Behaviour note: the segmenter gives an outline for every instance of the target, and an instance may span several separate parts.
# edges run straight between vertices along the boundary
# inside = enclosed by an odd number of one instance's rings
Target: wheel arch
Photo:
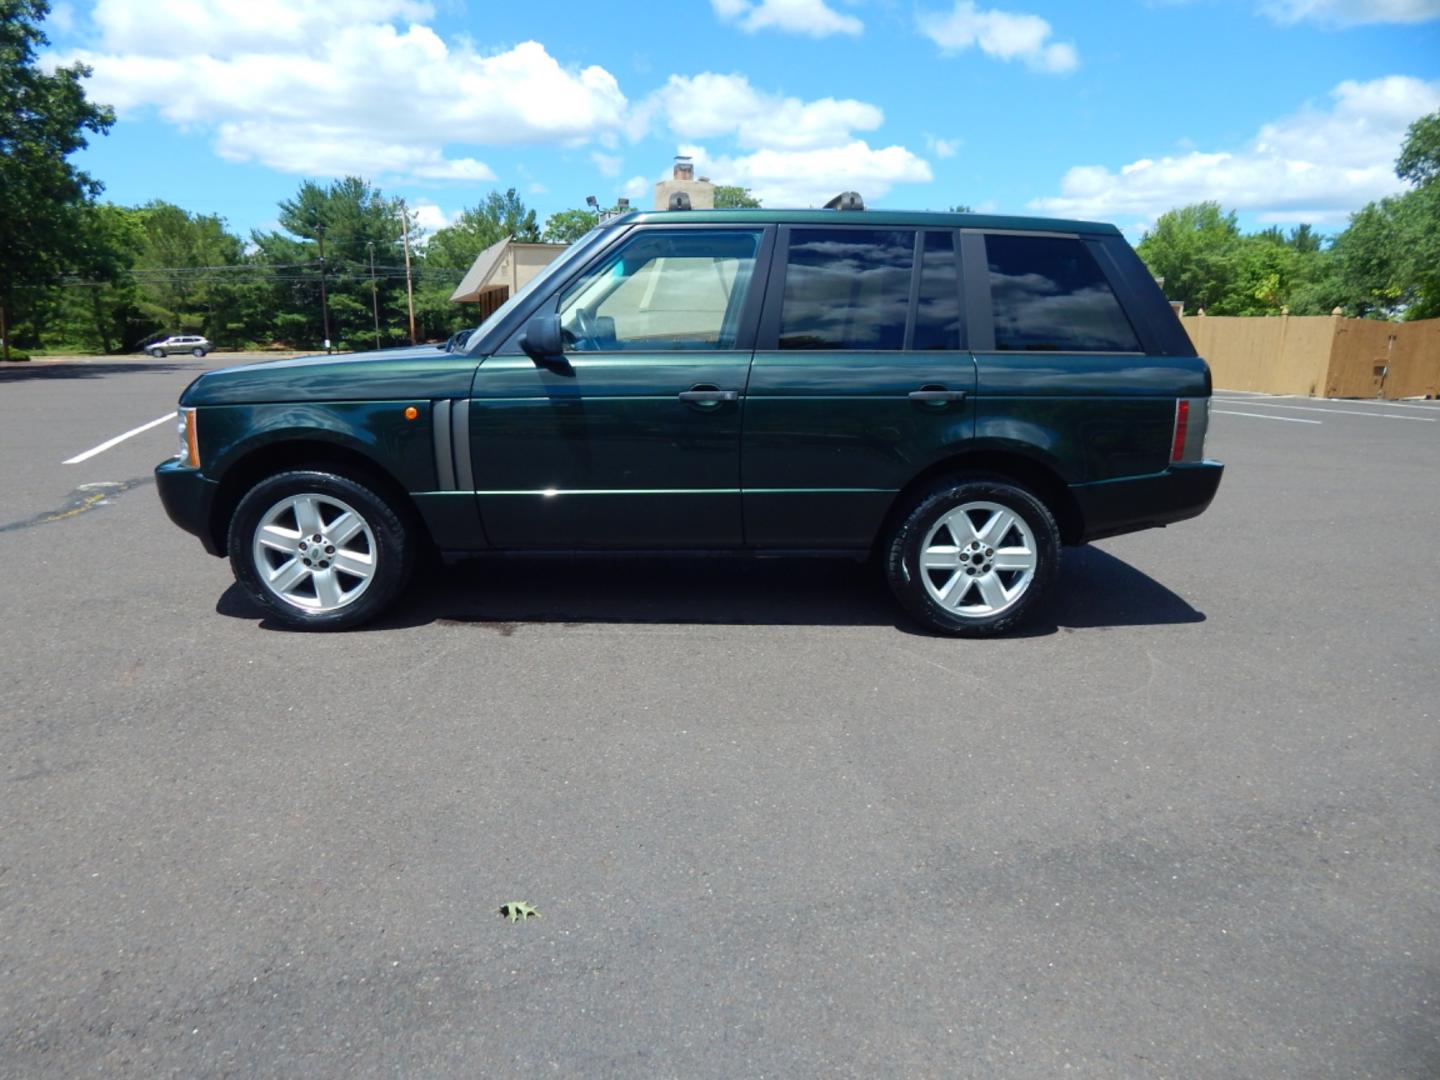
[[[899,522],[915,503],[919,493],[932,487],[946,477],[964,474],[981,474],[1010,480],[1026,488],[1043,501],[1055,517],[1063,545],[1081,544],[1084,533],[1084,518],[1079,506],[1063,479],[1053,468],[1035,458],[1012,450],[984,448],[957,452],[936,461],[914,476],[892,501],[877,536],[876,545],[882,545]]]
[[[371,486],[388,500],[414,530],[417,541],[428,542],[428,533],[415,503],[403,486],[386,468],[365,454],[342,443],[313,439],[295,438],[266,443],[256,447],[229,464],[220,480],[211,509],[209,529],[218,554],[227,555],[229,525],[235,511],[246,492],[266,477],[284,471],[312,468],[335,472]]]

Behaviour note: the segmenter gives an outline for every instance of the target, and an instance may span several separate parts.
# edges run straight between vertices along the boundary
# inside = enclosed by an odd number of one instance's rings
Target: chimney
[[[692,159],[687,156],[676,156],[673,172],[673,178],[678,181],[690,181],[694,179],[694,168]]]

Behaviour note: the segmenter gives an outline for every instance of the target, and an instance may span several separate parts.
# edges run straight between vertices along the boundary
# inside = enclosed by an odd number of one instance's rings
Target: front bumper
[[[1083,523],[1083,542],[1149,528],[1163,526],[1197,516],[1206,510],[1217,492],[1224,470],[1223,463],[1209,460],[1194,464],[1177,464],[1156,475],[1072,486],[1070,490],[1081,512]]]
[[[176,525],[198,537],[206,551],[219,557],[225,553],[212,532],[211,515],[218,484],[204,477],[201,473],[177,460],[171,459],[156,467],[155,476],[160,499],[168,515]]]

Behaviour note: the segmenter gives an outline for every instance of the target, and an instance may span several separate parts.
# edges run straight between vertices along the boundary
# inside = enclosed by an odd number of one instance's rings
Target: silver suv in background
[[[188,352],[198,357],[203,357],[214,347],[204,336],[194,335],[177,335],[145,345],[144,351],[154,357],[159,358],[178,353]]]

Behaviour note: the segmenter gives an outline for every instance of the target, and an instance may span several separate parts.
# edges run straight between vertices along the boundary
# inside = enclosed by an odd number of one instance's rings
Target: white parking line
[[[1282,404],[1268,401],[1259,401],[1248,399],[1240,402],[1250,407],[1262,407],[1324,413],[1331,413],[1354,416],[1425,422],[1440,422],[1436,417],[1420,416],[1361,411],[1356,410]]]
[[[1213,412],[1218,414],[1243,416],[1278,421],[1299,423],[1321,425],[1323,421],[1255,413],[1227,410],[1214,409]]]
[[[1422,398],[1400,400],[1315,397],[1291,394],[1271,394],[1254,391],[1218,389],[1212,392],[1216,400],[1228,400],[1248,404],[1264,404],[1264,400],[1294,400],[1320,402],[1375,408],[1390,408],[1408,411],[1425,411],[1440,412],[1435,401]],[[1223,395],[1243,394],[1247,397],[1223,397]]]
[[[144,432],[168,421],[175,422],[175,412],[170,412],[150,422],[108,440],[63,462],[68,465],[81,463],[103,452],[136,435]]]

